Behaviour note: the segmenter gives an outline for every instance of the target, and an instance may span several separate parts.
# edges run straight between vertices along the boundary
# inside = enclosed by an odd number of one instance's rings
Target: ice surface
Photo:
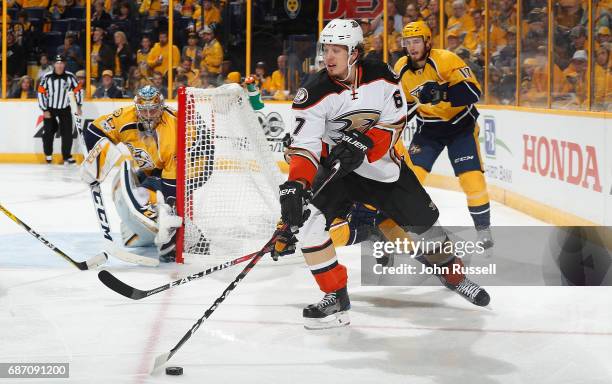
[[[4,382],[139,383],[392,383],[487,384],[491,383],[590,384],[612,382],[612,301],[609,287],[490,287],[491,310],[475,307],[442,287],[359,287],[359,248],[352,247],[339,250],[339,259],[348,266],[352,305],[350,327],[324,331],[305,331],[302,326],[300,308],[321,298],[310,274],[302,264],[256,267],[168,364],[185,367],[183,377],[166,376],[163,370],[149,374],[155,357],[173,347],[240,270],[239,266],[137,302],[108,290],[98,280],[95,271],[80,272],[44,247],[5,216],[0,214],[0,362],[70,362],[70,380],[0,380]],[[59,166],[0,166],[0,202],[74,258],[82,260],[99,252],[102,246],[87,187],[79,182],[76,169]],[[121,279],[141,289],[150,289],[198,269],[194,266],[163,265],[158,268],[137,267],[112,259],[107,268]],[[472,224],[461,193],[430,189],[433,198],[442,212],[442,225],[468,225]],[[493,223],[500,225],[539,225],[538,221],[493,202],[492,211]],[[113,227],[118,232],[118,221],[107,187],[103,188]]]

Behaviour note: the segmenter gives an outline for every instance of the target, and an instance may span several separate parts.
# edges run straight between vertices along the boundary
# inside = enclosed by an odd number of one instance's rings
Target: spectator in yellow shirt
[[[91,57],[91,78],[95,81],[99,80],[103,71],[108,69],[112,69],[114,64],[114,54],[112,49],[104,40],[105,31],[99,24],[93,27],[92,37],[91,52],[90,59]]]
[[[463,45],[473,53],[477,55],[484,52],[484,36],[485,30],[484,25],[484,18],[481,9],[474,9],[471,13],[474,24],[474,28],[466,34]]]
[[[204,0],[202,6],[203,4],[204,18],[204,25],[219,24],[221,21],[221,14],[219,9],[213,4],[211,0]],[[193,18],[196,23],[196,28],[199,29],[202,25],[202,8],[198,7],[193,14]]]
[[[420,14],[424,19],[428,17],[431,13],[428,7],[429,3],[429,1],[427,0],[417,0],[417,2],[418,10]]]
[[[176,10],[180,12],[181,16],[186,17],[192,17],[196,10],[200,8],[198,4],[192,0],[186,0],[182,1],[175,1],[174,4]]]
[[[455,0],[452,4],[452,15],[449,19],[446,26],[447,30],[456,29],[460,34],[467,33],[475,29],[474,21],[471,15],[467,12],[466,5],[464,0]]]
[[[159,42],[154,45],[147,58],[147,62],[151,70],[159,72],[163,75],[167,74],[170,64],[169,60],[168,37],[167,31],[159,31]],[[172,49],[172,68],[177,68],[180,58],[180,52],[177,46],[173,44]]]
[[[152,47],[152,43],[150,37],[145,35],[141,39],[141,48],[137,50],[136,58],[137,64],[141,72],[144,77],[149,77],[153,74],[148,64],[148,57],[150,53]]]
[[[598,28],[597,33],[595,39],[595,44],[596,48],[598,48],[603,45],[607,45],[611,44],[612,41],[610,35],[610,28],[606,26],[603,26]]]
[[[198,45],[198,35],[193,32],[188,34],[187,45],[183,47],[182,52],[182,57],[186,57],[186,56],[190,57],[193,61],[195,67],[199,67],[202,59],[202,49]]]
[[[371,24],[369,20],[370,19],[364,18],[358,21],[359,24],[362,30],[363,38],[364,53],[368,53],[372,48],[373,44],[373,35],[371,32]]]
[[[211,74],[218,75],[222,69],[220,67],[224,56],[223,49],[221,45],[214,36],[212,29],[206,24],[200,32],[200,34],[204,42],[204,46],[202,50],[202,60],[200,65],[200,69],[205,70]]]
[[[594,72],[593,110],[609,110],[612,105],[612,71],[610,67],[609,51],[605,46],[601,46],[596,50]]]
[[[562,98],[569,102],[564,106],[569,107],[583,107],[586,100],[586,87],[587,81],[586,77],[587,61],[588,60],[586,51],[582,50],[578,50],[574,54],[569,65],[563,72]]]
[[[465,48],[461,43],[461,36],[460,32],[456,29],[452,29],[447,32],[446,46],[445,48],[450,51],[456,53],[459,49],[464,48]]]
[[[140,6],[139,11],[140,15],[145,15],[149,17],[156,17],[160,15],[160,12],[162,7],[161,0],[143,0]]]
[[[431,45],[432,49],[436,49],[440,48],[440,38],[438,24],[439,26],[439,20],[437,14],[430,14],[425,20],[430,29],[432,33],[431,41]],[[436,1],[438,0],[431,0]],[[431,1],[430,4],[431,6]]]
[[[180,67],[177,68],[177,76],[182,75],[186,77],[188,86],[196,86],[197,82],[198,82],[199,72],[197,69],[193,68],[193,59],[188,56],[183,56]]]
[[[524,72],[521,82],[521,105],[525,106],[538,107],[546,106],[548,92],[546,70],[540,66],[536,58],[528,58],[524,60],[522,68]]]
[[[49,7],[49,0],[16,0],[15,3],[19,5],[23,8],[30,8],[41,7],[45,8]]]
[[[279,55],[277,61],[278,69],[272,73],[272,86],[273,96],[275,100],[287,100],[289,96],[291,87],[299,85],[299,80],[297,71],[292,71],[289,78],[287,63],[288,57],[285,55]]]

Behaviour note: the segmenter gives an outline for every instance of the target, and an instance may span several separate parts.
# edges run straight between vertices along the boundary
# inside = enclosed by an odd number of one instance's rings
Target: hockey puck
[[[169,375],[182,375],[183,373],[183,368],[181,367],[167,367],[166,370],[166,374]]]

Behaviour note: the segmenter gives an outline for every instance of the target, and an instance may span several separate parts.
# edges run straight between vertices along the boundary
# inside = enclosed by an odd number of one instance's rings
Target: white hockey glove
[[[92,186],[98,184],[99,184],[99,182],[97,178],[93,175],[92,174],[89,167],[83,165],[79,167],[79,172],[81,180],[88,185]]]
[[[171,241],[175,234],[177,229],[181,226],[183,221],[182,218],[176,215],[173,207],[165,203],[164,197],[161,191],[157,191],[158,224],[158,232],[155,238],[155,243],[158,247],[162,247]]]
[[[120,159],[121,154],[110,141],[108,138],[101,138],[95,145],[86,155],[79,169],[81,180],[89,185],[99,184],[103,182],[116,163]]]

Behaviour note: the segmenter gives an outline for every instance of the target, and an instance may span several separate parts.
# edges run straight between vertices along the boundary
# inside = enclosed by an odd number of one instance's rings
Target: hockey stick
[[[126,251],[116,246],[110,233],[111,230],[101,192],[100,183],[90,185],[90,190],[96,214],[105,242],[107,252],[111,255],[125,262],[147,266],[155,266],[159,265],[159,260],[136,254]],[[77,105],[75,96],[73,92],[69,92],[69,99],[73,115],[74,123],[80,137],[80,142],[84,156],[87,158],[87,151],[83,134],[83,119],[77,112]]]
[[[155,359],[153,371],[166,363],[181,347],[184,343],[188,341],[201,325],[203,321],[210,317],[217,308],[245,277],[265,254],[272,251],[274,244],[281,233],[288,229],[288,224],[283,224],[280,228],[275,231],[271,238],[253,258],[206,311],[202,317],[200,317],[187,333],[182,338],[170,351],[160,355]],[[315,191],[310,200],[311,202],[319,193],[334,177],[338,172],[340,168],[340,163],[336,162],[332,167],[330,172]]]
[[[16,223],[26,230],[33,236],[57,254],[62,257],[80,270],[84,270],[93,269],[103,264],[107,261],[108,255],[103,251],[87,260],[81,262],[77,262],[57,247],[18,218],[1,204],[0,205],[0,210]]]
[[[107,270],[103,270],[98,273],[99,280],[110,289],[124,296],[135,300],[139,300],[189,282],[195,280],[199,279],[214,272],[225,269],[251,259],[258,253],[255,252],[218,265],[197,273],[193,274],[156,288],[148,290],[141,290],[133,287],[120,280]]]

